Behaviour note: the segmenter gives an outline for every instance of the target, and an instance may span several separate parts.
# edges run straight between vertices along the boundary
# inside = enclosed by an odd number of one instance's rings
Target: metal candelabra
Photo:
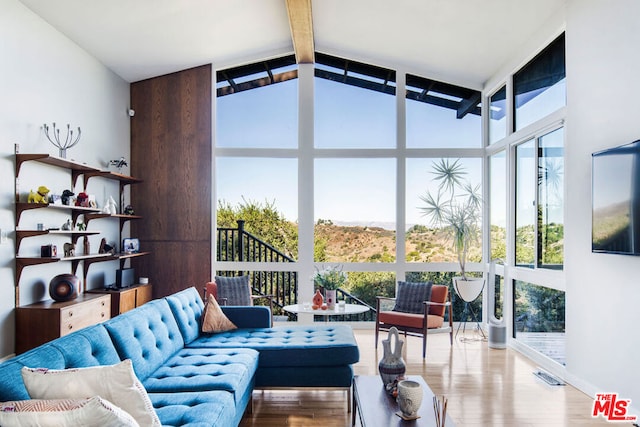
[[[49,141],[55,146],[59,148],[59,156],[62,158],[66,158],[66,150],[76,145],[79,141],[81,134],[81,130],[79,126],[77,129],[77,134],[74,141],[74,131],[70,129],[70,124],[67,124],[67,134],[65,139],[61,141],[60,134],[60,129],[56,129],[56,124],[54,121],[52,125],[52,129],[53,139],[49,134],[49,126],[46,124],[43,125],[45,134]]]

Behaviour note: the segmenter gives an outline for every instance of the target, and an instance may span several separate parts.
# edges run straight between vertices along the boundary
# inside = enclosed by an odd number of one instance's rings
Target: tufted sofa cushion
[[[114,365],[121,361],[114,345],[103,323],[86,328],[82,329],[76,333],[65,336],[51,342],[51,345],[58,349],[64,357],[65,361],[65,368],[74,368],[104,365]]]
[[[148,392],[197,392],[211,390],[224,390],[232,394],[236,403],[240,402],[246,389],[251,390],[253,386],[254,375],[258,364],[258,352],[251,349],[183,349],[167,361],[156,371],[151,374],[143,383]]]
[[[200,335],[200,328],[201,318],[204,306],[205,305],[194,287],[190,287],[165,298],[169,305],[176,319],[180,331],[186,344],[190,343]]]
[[[189,344],[189,348],[253,348],[260,352],[259,367],[287,367],[348,365],[359,361],[359,351],[351,328],[347,325],[309,325],[278,326],[270,328],[258,328],[235,330],[207,336],[203,336]]]
[[[193,427],[228,426],[238,425],[242,417],[243,411],[237,414],[232,395],[225,391],[209,391],[205,392],[194,392],[148,393],[153,405],[164,427],[174,426]]]
[[[105,327],[111,336],[121,359],[131,359],[137,376],[144,383],[148,377],[166,362],[171,357],[184,347],[184,341],[168,304],[163,298],[149,302],[138,308],[122,314],[104,323]]]
[[[191,343],[201,335],[200,329],[201,323],[201,318],[204,306],[203,302],[195,287],[191,287],[166,297],[165,297],[174,315],[181,333],[186,344]],[[260,306],[243,307],[241,306],[222,306],[221,308],[230,321],[234,323],[238,328],[267,327],[271,326],[271,312],[268,307]]]

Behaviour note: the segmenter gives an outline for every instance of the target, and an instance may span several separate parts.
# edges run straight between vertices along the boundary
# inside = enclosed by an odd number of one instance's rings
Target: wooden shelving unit
[[[58,209],[68,211],[75,226],[79,217],[83,216],[86,225],[93,220],[104,218],[117,218],[120,223],[119,232],[121,237],[123,226],[127,221],[144,218],[138,215],[112,214],[103,213],[101,209],[68,205],[27,203],[21,202],[18,187],[18,181],[21,167],[23,163],[33,161],[66,169],[71,171],[71,180],[74,188],[79,177],[83,176],[83,188],[87,187],[89,179],[97,177],[118,181],[121,199],[126,185],[142,182],[142,180],[129,176],[109,171],[105,171],[88,165],[46,154],[20,154],[16,144],[16,193],[15,197],[16,223],[16,293],[15,303],[16,307],[20,307],[20,280],[24,268],[31,266],[66,261],[71,262],[71,271],[75,274],[80,263],[84,264],[82,284],[86,283],[88,269],[92,263],[119,260],[121,269],[125,260],[135,257],[146,255],[150,252],[128,253],[118,253],[114,254],[104,253],[85,254],[68,257],[44,257],[22,256],[18,255],[23,239],[46,235],[65,235],[71,238],[72,243],[76,244],[79,237],[101,234],[99,231],[49,229],[45,230],[20,229],[19,225],[22,213],[36,209]],[[84,293],[84,288],[79,291]]]

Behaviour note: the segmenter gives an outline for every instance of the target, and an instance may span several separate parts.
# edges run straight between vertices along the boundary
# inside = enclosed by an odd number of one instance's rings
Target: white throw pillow
[[[78,426],[89,427],[139,427],[138,423],[127,413],[110,402],[99,397],[95,396],[90,398],[77,400],[71,399],[39,400],[40,399],[6,402],[0,403],[0,425],[4,427],[32,427],[41,426],[74,427]]]
[[[32,399],[75,399],[99,396],[119,407],[128,413],[142,426],[161,426],[160,422],[145,389],[137,378],[133,369],[131,360],[127,359],[115,365],[58,370],[24,367],[21,372],[26,389]]]

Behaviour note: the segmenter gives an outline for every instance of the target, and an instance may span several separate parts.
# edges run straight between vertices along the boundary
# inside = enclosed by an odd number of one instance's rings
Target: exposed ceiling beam
[[[311,0],[286,0],[287,10],[294,49],[297,63],[315,63],[314,50],[313,27],[312,19]]]

